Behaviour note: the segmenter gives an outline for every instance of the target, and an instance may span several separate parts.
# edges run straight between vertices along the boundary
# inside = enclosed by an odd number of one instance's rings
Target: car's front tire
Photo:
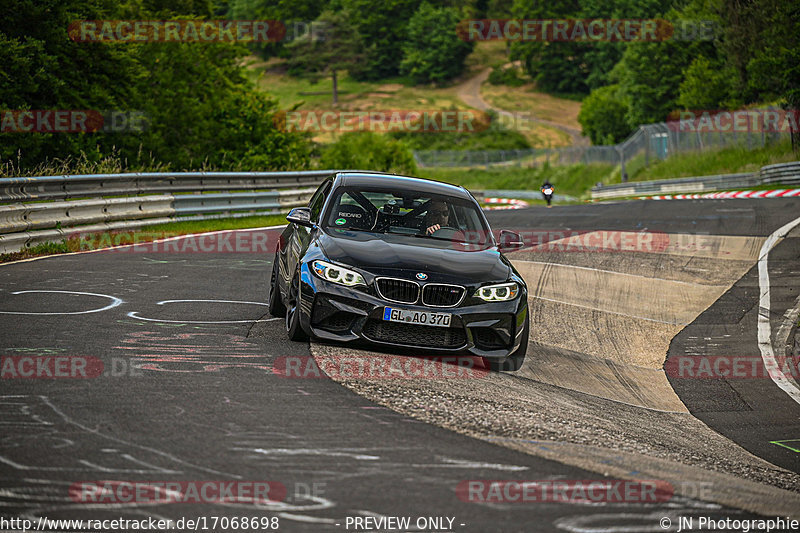
[[[288,288],[285,325],[287,334],[290,340],[295,341],[304,341],[309,339],[308,334],[303,330],[300,319],[301,307],[300,302],[301,298],[300,287],[300,277],[298,271],[293,278]]]
[[[279,258],[276,252],[273,263],[271,276],[269,297],[268,300],[268,312],[274,317],[284,317],[286,314],[286,308],[282,301],[278,285],[278,264]]]

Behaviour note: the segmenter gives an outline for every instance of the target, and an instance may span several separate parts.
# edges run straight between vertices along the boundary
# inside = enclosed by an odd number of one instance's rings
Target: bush
[[[530,148],[530,144],[524,135],[518,131],[510,129],[501,123],[494,111],[485,115],[486,123],[480,123],[476,121],[477,131],[418,132],[406,131],[395,131],[388,134],[392,138],[400,140],[413,150],[509,150]]]
[[[685,71],[685,79],[681,82],[679,95],[676,102],[685,109],[698,110],[704,110],[724,108],[737,108],[743,103],[735,101],[732,97],[735,91],[732,83],[736,74],[733,70],[727,67],[720,61],[713,62],[703,56],[696,57]]]
[[[323,148],[320,164],[321,168],[332,169],[352,169],[391,172],[403,174],[415,174],[417,169],[413,156],[408,148],[402,142],[371,132],[353,132],[342,135],[335,143]]]
[[[585,98],[578,116],[584,134],[589,136],[593,144],[614,144],[622,141],[631,132],[625,120],[627,108],[619,93],[619,85],[611,85],[593,90],[589,96]]]
[[[516,69],[512,67],[506,68],[500,66],[493,68],[489,75],[488,80],[491,85],[504,85],[514,87],[518,87],[525,84],[527,82],[518,76]]]

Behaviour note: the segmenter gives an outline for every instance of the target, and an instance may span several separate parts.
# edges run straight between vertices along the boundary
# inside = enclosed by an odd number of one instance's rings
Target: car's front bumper
[[[301,270],[301,321],[305,330],[319,339],[342,342],[361,340],[378,345],[413,348],[426,351],[467,354],[501,360],[516,351],[522,342],[528,342],[523,337],[524,325],[528,319],[527,296],[524,286],[515,300],[500,302],[463,303],[460,307],[442,308],[389,302],[367,292],[326,281],[312,274],[305,266]],[[452,315],[450,328],[383,321],[384,307],[400,308],[415,311],[448,313]]]

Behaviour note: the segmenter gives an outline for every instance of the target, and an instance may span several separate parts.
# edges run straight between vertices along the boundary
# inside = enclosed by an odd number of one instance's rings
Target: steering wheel
[[[441,226],[439,229],[429,234],[429,235],[441,238],[451,238],[458,233],[462,231],[460,229],[448,226]]]

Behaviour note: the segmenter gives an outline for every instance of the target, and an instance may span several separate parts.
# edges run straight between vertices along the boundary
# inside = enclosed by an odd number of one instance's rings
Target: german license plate
[[[449,327],[452,315],[448,313],[441,313],[421,311],[416,311],[400,309],[388,307],[384,307],[383,321],[387,321],[423,325],[443,327]]]

